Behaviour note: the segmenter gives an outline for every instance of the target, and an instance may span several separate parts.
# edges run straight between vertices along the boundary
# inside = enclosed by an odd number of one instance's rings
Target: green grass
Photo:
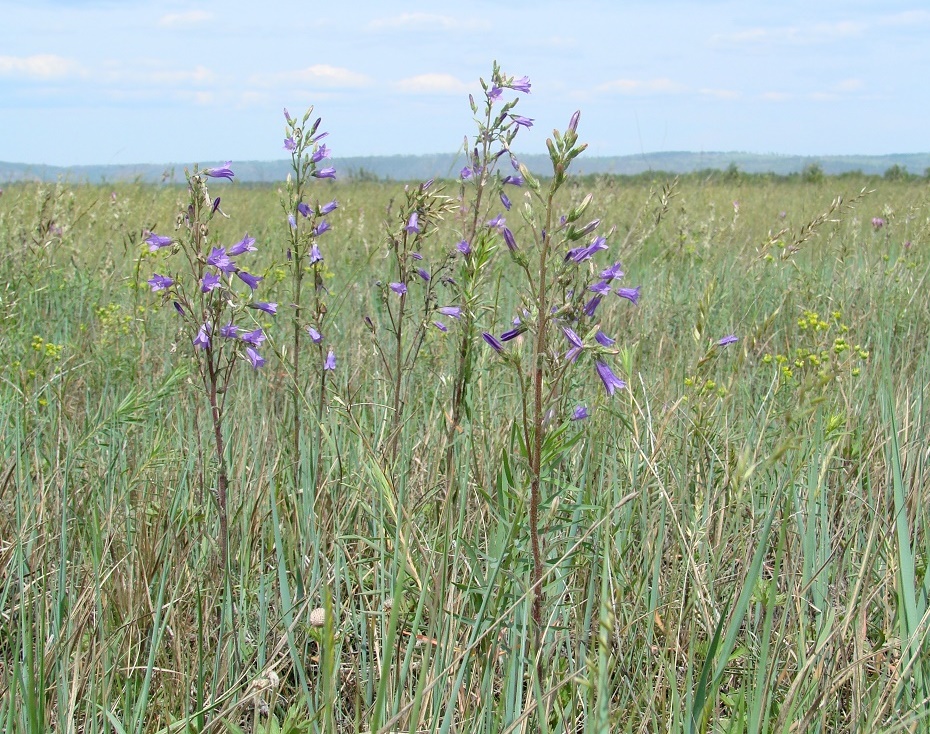
[[[930,193],[925,184],[845,178],[816,183],[685,179],[663,206],[661,188],[604,177],[573,182],[564,196],[575,204],[591,189],[602,230],[616,226],[609,256],[623,260],[626,284],[644,286],[639,307],[621,301],[605,313],[604,331],[618,338],[617,368],[631,388],[608,399],[588,365],[572,374],[564,405],[587,401],[594,417],[568,428],[551,450],[542,517],[547,562],[545,644],[535,652],[528,597],[527,470],[519,449],[519,388],[483,346],[467,419],[454,444],[456,487],[447,495],[442,470],[455,341],[431,331],[414,375],[395,466],[379,451],[390,423],[390,395],[362,319],[380,317],[373,283],[383,277],[383,220],[398,185],[359,182],[318,186],[341,201],[325,239],[331,334],[340,362],[322,426],[321,493],[293,485],[288,437],[289,374],[272,352],[263,371],[240,370],[228,408],[232,574],[227,581],[218,566],[208,418],[171,307],[162,308],[145,283],[156,264],[141,245],[142,229],[171,230],[183,189],[148,186],[93,187],[9,185],[0,201],[0,729],[13,732],[303,731],[336,732],[741,732],[924,731],[930,724],[930,591],[927,480]],[[266,278],[261,298],[283,304],[269,331],[283,345],[288,337],[283,217],[274,188],[223,186],[224,242],[255,235]],[[497,256],[484,327],[499,332],[518,308],[506,257]],[[434,261],[459,239],[451,219],[424,257]],[[709,345],[729,332],[741,340],[723,350]],[[310,624],[317,608],[327,609],[323,627]],[[312,389],[303,420],[316,416]],[[308,430],[303,456],[317,450]]]

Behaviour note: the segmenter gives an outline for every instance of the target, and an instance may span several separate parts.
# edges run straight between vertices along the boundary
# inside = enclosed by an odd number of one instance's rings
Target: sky
[[[488,79],[495,59],[508,75],[531,77],[532,87],[515,110],[536,123],[518,136],[517,152],[545,153],[545,140],[555,128],[564,129],[575,109],[581,110],[580,137],[589,144],[589,155],[624,155],[664,151],[732,151],[810,155],[912,153],[930,150],[930,3],[918,1],[806,0],[570,0],[445,0],[441,3],[346,0],[316,3],[272,0],[0,0],[0,161],[54,165],[215,162],[283,159],[284,106],[295,116],[313,104],[335,156],[452,153],[476,130],[467,94],[481,95],[480,78]]]

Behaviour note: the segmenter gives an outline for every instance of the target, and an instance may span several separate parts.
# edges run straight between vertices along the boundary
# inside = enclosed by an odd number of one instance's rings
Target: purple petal
[[[264,278],[261,276],[255,276],[243,270],[240,270],[235,274],[254,291],[257,287],[259,282]]]
[[[503,352],[503,344],[496,338],[488,332],[483,332],[482,336],[486,343],[496,351],[496,352],[501,353]]]
[[[266,361],[256,350],[251,347],[246,347],[246,354],[254,370],[257,369],[264,365]]]
[[[630,301],[634,304],[637,304],[640,297],[641,286],[637,286],[634,288],[617,288],[616,293],[619,297],[624,298]]]
[[[596,361],[596,370],[598,375],[602,381],[609,396],[612,396],[617,389],[625,389],[626,383],[615,375],[607,364],[601,361]]]

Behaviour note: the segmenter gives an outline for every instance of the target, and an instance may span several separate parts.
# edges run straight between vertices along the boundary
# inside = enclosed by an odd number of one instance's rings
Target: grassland
[[[232,574],[218,567],[209,424],[175,315],[145,285],[155,263],[142,243],[143,231],[171,229],[184,191],[175,187],[12,185],[0,197],[0,727],[9,732],[304,731],[337,732],[754,732],[925,731],[930,725],[928,429],[930,191],[925,183],[826,178],[816,183],[685,178],[662,203],[662,186],[610,178],[579,179],[565,192],[566,206],[589,191],[627,285],[643,285],[639,305],[612,309],[602,328],[618,339],[617,368],[630,387],[608,399],[592,370],[578,370],[565,397],[586,400],[593,417],[564,425],[566,451],[551,462],[542,517],[546,558],[544,642],[536,649],[527,598],[531,556],[526,524],[526,469],[515,424],[522,395],[491,350],[482,348],[467,414],[454,443],[455,491],[442,480],[454,341],[432,329],[411,378],[397,461],[387,462],[382,449],[390,422],[389,387],[363,318],[381,319],[375,285],[384,275],[384,220],[398,183],[320,183],[319,198],[340,200],[325,243],[331,334],[340,359],[321,423],[320,477],[294,487],[289,434],[290,374],[278,354],[287,340],[284,219],[274,187],[224,186],[224,240],[256,236],[267,299],[281,302],[278,317],[261,317],[274,343],[264,370],[240,370],[228,400]],[[492,294],[478,319],[490,330],[510,322],[519,306],[504,249],[493,260]],[[425,262],[438,260],[459,238],[451,216]],[[731,332],[740,340],[724,349],[712,345]],[[309,389],[305,420],[316,420]],[[308,430],[306,456],[317,451]]]

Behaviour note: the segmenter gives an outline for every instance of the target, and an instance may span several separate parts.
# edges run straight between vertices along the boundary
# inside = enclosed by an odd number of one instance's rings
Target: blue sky
[[[669,150],[730,151],[816,155],[925,152],[930,148],[930,4],[919,2],[806,1],[636,0],[385,2],[352,0],[324,3],[223,0],[86,1],[0,0],[0,160],[48,164],[175,163],[283,159],[283,106],[297,114],[313,103],[336,156],[453,152],[474,127],[466,98],[497,59],[508,74],[530,76],[533,89],[516,110],[537,122],[519,141],[520,152],[545,152],[545,137],[582,109],[580,132],[593,154],[620,155]]]

